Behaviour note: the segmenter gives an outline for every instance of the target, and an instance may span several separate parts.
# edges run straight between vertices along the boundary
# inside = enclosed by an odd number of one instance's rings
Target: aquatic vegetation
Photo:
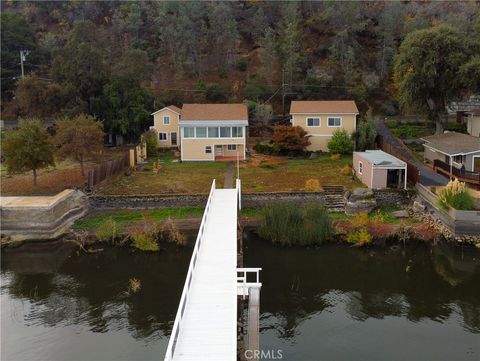
[[[181,232],[170,217],[167,220],[162,227],[162,239],[163,239],[169,242],[172,242],[179,246],[185,246],[186,244],[187,239],[186,235]]]
[[[333,230],[328,213],[323,206],[315,204],[307,204],[303,206],[299,206],[292,204],[278,204],[274,206],[268,206],[263,209],[261,223],[258,231],[260,236],[270,241],[275,244],[286,246],[298,245],[305,246],[321,244],[331,239],[333,234]]]
[[[96,231],[96,236],[99,241],[114,243],[117,237],[119,232],[117,222],[115,221],[110,217],[107,220],[99,225]]]
[[[129,237],[132,242],[132,246],[142,251],[158,251],[159,247],[155,238],[152,237],[152,235],[147,233],[142,230],[136,229],[132,229],[129,233]]]
[[[358,246],[363,246],[371,243],[372,239],[371,235],[366,229],[362,228],[362,229],[352,231],[346,234],[346,240],[349,244],[350,243],[354,244]]]

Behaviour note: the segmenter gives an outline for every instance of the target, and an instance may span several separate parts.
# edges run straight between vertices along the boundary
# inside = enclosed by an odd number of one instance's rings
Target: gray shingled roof
[[[422,138],[426,143],[425,145],[429,146],[434,149],[449,155],[466,154],[464,153],[480,152],[480,138],[470,135],[461,133],[453,132],[446,132],[439,135],[435,135],[429,136]]]

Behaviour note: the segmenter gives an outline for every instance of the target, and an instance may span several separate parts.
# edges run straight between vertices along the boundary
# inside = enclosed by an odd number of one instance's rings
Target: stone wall
[[[157,195],[131,196],[118,196],[94,195],[90,196],[90,204],[93,209],[147,209],[177,207],[204,207],[207,201],[208,195],[204,194],[193,194],[189,195],[177,194],[173,195],[163,194]],[[324,196],[323,192],[274,192],[270,193],[242,193],[242,207],[257,207],[269,204],[288,202],[300,203],[311,202],[317,202],[324,203]]]
[[[2,202],[0,210],[2,222],[2,243],[10,241],[50,239],[58,237],[68,230],[75,220],[85,215],[88,210],[88,202],[85,195],[81,191],[69,189],[62,192],[54,196],[44,197],[1,197]]]
[[[379,190],[373,190],[377,203],[377,205],[394,205],[399,207],[408,205],[415,196],[417,191],[413,190],[409,190],[387,189],[383,189]]]

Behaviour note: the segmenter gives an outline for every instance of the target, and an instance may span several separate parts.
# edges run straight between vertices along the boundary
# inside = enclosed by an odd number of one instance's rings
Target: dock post
[[[254,357],[250,360],[259,360],[259,352],[260,348],[259,341],[259,320],[260,298],[260,287],[250,287],[248,293],[249,291],[248,306],[248,322],[247,341],[247,345],[246,350]]]

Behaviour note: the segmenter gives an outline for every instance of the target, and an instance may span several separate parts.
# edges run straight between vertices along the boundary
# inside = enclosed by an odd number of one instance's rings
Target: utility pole
[[[28,50],[20,50],[20,56],[21,70],[21,74],[23,80],[24,78],[24,61],[26,60],[26,56],[31,52]]]

